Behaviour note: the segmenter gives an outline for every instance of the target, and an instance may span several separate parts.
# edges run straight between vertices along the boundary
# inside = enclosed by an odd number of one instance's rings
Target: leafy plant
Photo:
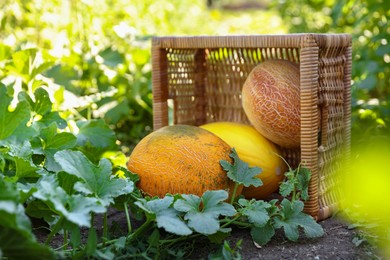
[[[9,240],[25,246],[26,250],[20,251],[20,247],[4,242],[5,237],[0,237],[2,252],[5,257],[20,256],[38,257],[44,254],[48,259],[60,256],[74,258],[93,257],[111,259],[115,256],[135,257],[140,255],[149,256],[186,256],[185,245],[190,249],[190,245],[194,238],[202,238],[221,244],[230,234],[234,225],[250,229],[255,242],[264,245],[273,237],[276,229],[283,229],[288,239],[294,241],[298,240],[300,229],[309,237],[317,237],[322,235],[322,229],[311,217],[303,213],[303,202],[298,199],[305,197],[310,174],[303,168],[297,171],[290,170],[285,182],[281,187],[286,198],[279,203],[276,199],[270,202],[245,199],[235,195],[239,186],[261,185],[261,181],[255,177],[262,169],[249,167],[247,163],[242,162],[233,148],[231,155],[233,162],[221,161],[221,165],[227,172],[227,176],[236,183],[228,204],[229,193],[223,190],[207,191],[200,197],[189,194],[167,195],[163,198],[142,197],[134,184],[139,178],[120,165],[115,167],[107,158],[99,159],[104,149],[110,149],[114,135],[110,133],[108,126],[97,120],[76,122],[80,129],[77,133],[58,127],[62,120],[59,114],[53,118],[52,104],[44,88],[37,88],[31,96],[27,91],[19,92],[16,105],[11,112],[12,90],[4,86],[0,86],[1,102],[0,116],[3,127],[10,126],[1,133],[0,146],[1,170],[0,195],[1,227]],[[128,228],[127,234],[109,240],[107,212],[110,207],[124,209]],[[30,218],[40,218],[47,222],[50,230],[44,245],[36,241],[31,225]],[[232,249],[225,241],[221,254],[239,258],[238,248]],[[102,239],[99,239],[94,220],[97,215],[103,215]],[[63,245],[56,250],[50,247],[53,237],[62,234]],[[131,215],[143,217],[142,224],[133,231]],[[82,241],[81,230],[88,230],[86,240]],[[92,143],[101,149],[88,149]],[[95,134],[98,127],[104,138]],[[122,178],[118,177],[117,171],[123,171]],[[293,194],[291,202],[287,197]],[[130,206],[132,215],[127,211]]]

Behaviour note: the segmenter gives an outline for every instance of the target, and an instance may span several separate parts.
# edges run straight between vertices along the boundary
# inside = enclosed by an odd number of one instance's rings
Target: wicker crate
[[[332,189],[338,184],[336,172],[340,171],[343,157],[349,158],[350,148],[350,131],[351,95],[350,88],[351,66],[351,37],[347,34],[288,34],[284,35],[206,36],[180,37],[155,37],[152,41],[152,71],[154,123],[154,130],[169,124],[182,124],[197,125],[217,121],[229,121],[250,124],[241,106],[241,89],[247,76],[256,64],[268,59],[286,59],[300,64],[301,144],[299,149],[290,150],[282,149],[283,155],[291,165],[295,166],[301,161],[313,171],[309,189],[310,200],[305,203],[305,211],[319,220],[326,219],[335,211],[340,195]],[[318,135],[318,123],[321,127]]]

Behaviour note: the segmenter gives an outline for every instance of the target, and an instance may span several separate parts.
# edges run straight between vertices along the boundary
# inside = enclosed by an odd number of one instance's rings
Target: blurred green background
[[[123,151],[128,152],[152,127],[152,108],[150,46],[150,38],[155,35],[216,35],[239,34],[278,34],[302,32],[349,33],[353,35],[353,72],[352,78],[353,100],[353,144],[373,136],[386,136],[390,122],[390,40],[389,11],[385,6],[385,0],[364,1],[360,0],[299,0],[295,1],[281,0],[157,0],[115,0],[3,0],[0,7],[0,81],[7,85],[13,85],[32,91],[43,84],[50,89],[58,110],[71,122],[71,118],[103,118],[116,133]],[[31,66],[22,68],[15,59],[29,61]]]

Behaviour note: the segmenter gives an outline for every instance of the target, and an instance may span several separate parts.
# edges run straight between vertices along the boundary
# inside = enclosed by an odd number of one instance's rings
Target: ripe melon
[[[234,147],[240,159],[248,163],[251,167],[256,166],[261,168],[262,172],[257,177],[261,179],[263,183],[263,185],[257,188],[253,186],[243,188],[242,194],[247,198],[263,199],[273,193],[278,191],[280,183],[284,178],[284,174],[287,169],[287,167],[283,160],[276,154],[280,154],[277,146],[265,138],[252,126],[239,123],[229,122],[216,122],[214,123],[210,123],[200,126],[202,128],[207,129],[221,138],[232,147]]]
[[[139,175],[140,180],[137,185],[146,195],[162,197],[168,193],[173,194],[194,194],[200,196],[207,190],[219,190],[221,189],[233,192],[234,184],[227,176],[227,174],[220,165],[220,160],[233,161],[229,156],[231,152],[231,147],[219,137],[204,129],[195,126],[183,125],[173,125],[161,128],[151,133],[145,137],[136,145],[129,158],[127,165],[129,170]],[[238,189],[237,196],[241,193],[242,187]]]
[[[300,73],[299,66],[292,62],[285,60],[267,60],[256,66],[249,74],[243,86],[242,93],[242,106],[251,124],[265,137],[282,147],[289,148],[297,148],[300,144]]]

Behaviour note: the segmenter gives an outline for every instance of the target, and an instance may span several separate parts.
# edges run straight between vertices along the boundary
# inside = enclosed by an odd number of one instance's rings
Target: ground
[[[230,245],[233,246],[242,238],[241,250],[239,251],[243,259],[290,260],[297,259],[311,259],[352,260],[385,259],[380,257],[380,253],[367,243],[363,243],[358,246],[352,241],[358,237],[359,231],[355,229],[351,229],[347,223],[336,217],[333,217],[320,222],[325,232],[323,237],[316,239],[301,239],[296,243],[286,240],[282,233],[277,233],[270,243],[262,247],[257,246],[253,243],[248,230],[233,229],[231,236],[228,239]],[[208,255],[216,249],[209,243],[204,244],[200,243],[195,248],[189,260],[202,259],[207,259]],[[114,223],[119,229],[126,230],[126,223],[124,213],[116,210],[110,210],[108,217],[110,223]],[[36,235],[39,241],[43,241],[48,234],[39,230],[43,229],[37,229]],[[52,246],[55,248],[61,246],[61,236],[58,236],[53,242]],[[97,226],[101,226],[101,222],[98,218]]]
[[[301,240],[295,243],[288,241],[280,234],[275,237],[269,244],[260,248],[256,247],[252,241],[249,232],[245,230],[234,230],[230,244],[232,245],[239,239],[243,239],[242,248],[240,252],[243,259],[260,259],[273,260],[314,259],[349,260],[372,259],[379,259],[379,253],[374,251],[372,247],[367,244],[365,245],[356,246],[353,242],[354,237],[357,237],[357,230],[348,228],[349,225],[337,218],[331,218],[320,222],[324,229],[325,235],[319,239]],[[193,259],[199,259],[203,257],[195,255]]]

